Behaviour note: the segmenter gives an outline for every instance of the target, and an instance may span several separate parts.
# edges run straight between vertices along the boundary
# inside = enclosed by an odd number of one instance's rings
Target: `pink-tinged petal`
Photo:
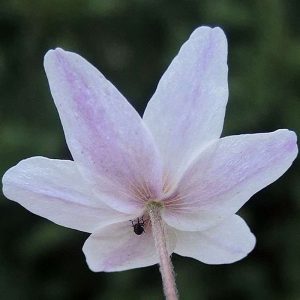
[[[236,215],[233,215],[217,226],[201,232],[193,232],[177,231],[177,243],[174,252],[180,255],[194,258],[204,263],[211,264],[225,264],[232,263],[241,259],[248,255],[254,248],[256,239],[243,219]]]
[[[140,116],[114,86],[94,67],[79,55],[59,49],[48,51],[45,57],[45,67],[52,95],[56,104],[64,130],[67,142],[75,162],[81,165],[86,175],[90,173],[90,178],[100,192],[104,189],[106,193],[115,192],[115,187],[121,187],[123,197],[115,198],[115,200],[108,204],[122,211],[136,211],[142,207],[141,201],[137,201],[136,194],[145,194],[150,193],[152,197],[158,197],[162,187],[162,173],[161,160],[151,135]],[[109,191],[109,185],[114,189]],[[127,202],[124,195],[128,196]]]
[[[17,202],[27,209],[35,214],[42,216],[60,225],[87,232],[92,232],[98,228],[115,222],[119,222],[130,218],[130,216],[120,213],[103,204],[99,199],[99,196],[93,195],[90,188],[85,182],[73,161],[55,160],[49,159],[42,157],[33,157],[22,161],[7,171],[3,177],[3,193],[9,199]]]
[[[226,106],[228,98],[227,68],[227,42],[224,32],[219,28],[200,27],[194,31],[189,39],[182,47],[161,79],[156,90],[145,111],[143,118],[150,129],[159,147],[166,166],[166,175],[170,183],[179,176],[190,160],[210,141],[220,137],[222,131]]]
[[[186,208],[184,208],[184,205],[176,204],[172,206],[174,207],[169,206],[163,211],[162,216],[165,222],[169,225],[179,230],[188,231],[194,231],[205,230],[221,222],[227,216],[218,214],[213,211],[208,211],[203,209],[195,208],[195,206],[192,210],[188,204]]]
[[[231,136],[223,138],[216,142],[212,142],[199,156],[190,166],[180,181],[174,194],[169,200],[166,200],[166,208],[164,211],[164,220],[170,225],[180,230],[195,231],[202,230],[218,223],[229,215],[236,213],[252,195],[273,182],[286,172],[296,157],[298,152],[295,133],[288,130],[278,130],[271,133],[265,133]]]
[[[99,229],[88,238],[83,247],[83,251],[90,269],[95,272],[105,271],[106,272],[121,271],[136,268],[148,266],[158,263],[159,261],[152,234],[151,227],[146,224],[144,233],[140,235],[135,235],[130,221],[110,225],[106,227]],[[175,247],[176,239],[174,230],[168,227],[167,230],[168,237],[167,241],[170,254],[172,253]]]

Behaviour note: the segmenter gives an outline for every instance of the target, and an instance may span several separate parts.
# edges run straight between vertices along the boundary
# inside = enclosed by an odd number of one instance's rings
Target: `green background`
[[[300,2],[295,0],[212,1],[208,0],[187,1],[97,0],[38,0],[34,1],[0,0],[0,175],[20,160],[32,156],[41,155],[53,158],[70,158],[56,110],[51,98],[43,68],[43,56],[47,50],[58,46],[80,53],[101,70],[119,89],[141,113],[152,94],[160,77],[182,44],[196,27],[203,24],[222,27],[227,34],[229,45],[229,76],[230,96],[223,135],[256,132],[271,131],[281,128],[288,128],[300,133],[300,20],[299,16]],[[58,226],[27,211],[17,204],[6,200],[2,195],[0,202],[0,298],[7,300],[130,299],[163,299],[159,272],[156,266],[116,273],[93,273],[87,268],[81,248],[88,235]],[[296,161],[291,169],[277,182],[254,196],[240,212],[257,237],[257,247],[246,259],[231,265],[209,266],[195,260],[172,255],[181,299],[300,299],[300,200],[299,161]]]

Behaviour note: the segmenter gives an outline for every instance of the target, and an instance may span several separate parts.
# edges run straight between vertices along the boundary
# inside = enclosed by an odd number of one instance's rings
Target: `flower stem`
[[[148,211],[150,218],[152,226],[152,231],[155,243],[155,246],[159,256],[160,262],[160,271],[162,278],[163,286],[165,295],[167,300],[178,300],[178,295],[176,286],[173,266],[167,249],[166,232],[165,225],[161,217],[161,210],[162,206],[156,202],[152,202],[154,203],[149,203],[148,207]]]

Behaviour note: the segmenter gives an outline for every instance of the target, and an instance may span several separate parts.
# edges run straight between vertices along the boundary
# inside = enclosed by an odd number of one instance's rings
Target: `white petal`
[[[60,225],[87,232],[91,232],[102,226],[130,218],[130,216],[117,212],[103,204],[96,195],[91,194],[90,188],[86,183],[77,169],[76,164],[72,161],[54,160],[41,157],[34,157],[22,161],[18,164],[7,171],[3,177],[3,193],[9,199],[17,202],[33,213],[46,218]]]
[[[210,141],[220,137],[223,126],[226,105],[228,97],[227,69],[227,42],[224,32],[219,28],[200,27],[194,31],[189,39],[182,47],[161,79],[155,92],[147,107],[143,118],[152,132],[161,152],[166,165],[166,175],[169,181],[173,181],[182,171],[190,160]]]
[[[137,268],[148,266],[158,263],[159,259],[156,251],[152,234],[151,228],[146,226],[144,234],[136,235],[133,230],[132,226],[130,222],[123,222],[121,223],[115,224],[99,229],[88,238],[83,247],[83,251],[86,257],[90,269],[96,272],[105,271],[107,272],[120,271]],[[168,228],[168,244],[170,253],[172,253],[175,246],[175,235],[172,229]]]
[[[241,208],[250,197],[260,190],[273,182],[286,172],[286,170],[290,167],[298,152],[295,133],[287,130],[278,130],[271,133],[267,133],[243,135],[225,137],[207,147],[190,166],[179,183],[176,192],[179,196],[168,204],[164,212],[164,219],[169,225],[181,230],[196,231],[204,229],[216,224],[226,217],[235,213]]]
[[[160,158],[152,137],[149,131],[136,111],[110,82],[95,68],[79,55],[59,49],[48,51],[45,57],[45,68],[49,82],[50,88],[62,122],[67,142],[75,162],[83,166],[81,170],[86,174],[90,174],[91,179],[99,191],[103,190],[107,193],[115,192],[115,186],[123,188],[122,196],[110,200],[114,203],[106,203],[122,211],[135,211],[142,206],[134,195],[138,193],[151,193],[152,197],[157,198],[162,188],[162,170]],[[128,197],[126,201],[125,193]]]
[[[217,226],[202,232],[191,232],[177,231],[177,243],[174,252],[180,255],[191,257],[208,264],[226,264],[235,262],[245,257],[248,253],[252,251],[255,245],[255,236],[251,233],[249,228],[243,219],[236,215],[230,217]]]

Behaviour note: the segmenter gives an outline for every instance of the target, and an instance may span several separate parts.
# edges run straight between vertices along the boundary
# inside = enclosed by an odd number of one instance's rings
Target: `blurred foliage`
[[[143,0],[82,0],[0,0],[0,174],[23,158],[39,155],[55,158],[70,158],[58,116],[50,95],[42,64],[44,54],[50,48],[59,46],[79,53],[93,63],[110,79],[141,113],[154,90],[158,80],[183,42],[196,27],[203,24],[221,26],[226,32],[229,42],[229,74],[230,94],[224,134],[231,134],[270,131],[280,128],[290,128],[300,133],[300,34],[300,1],[268,0],[223,0],[215,1],[205,0],[167,1]],[[81,247],[88,235],[57,226],[24,210],[21,206],[7,200],[2,196],[0,203],[0,228],[1,232],[0,261],[0,299],[15,300],[138,299],[163,299],[159,273],[157,266],[117,273],[93,273],[87,268]],[[245,259],[232,265],[209,266],[188,258],[173,256],[181,299],[275,299],[300,300],[300,220],[299,216],[300,200],[299,162],[297,160],[288,173],[275,184],[256,195],[241,211],[258,239],[257,248]]]

